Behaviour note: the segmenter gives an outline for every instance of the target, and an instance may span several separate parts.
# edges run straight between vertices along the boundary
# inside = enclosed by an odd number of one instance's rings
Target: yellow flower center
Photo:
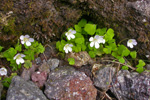
[[[25,42],[29,41],[29,39],[25,37],[23,40]]]
[[[16,59],[22,58],[21,57],[21,55],[17,55]]]
[[[132,40],[129,40],[129,43],[132,43]]]

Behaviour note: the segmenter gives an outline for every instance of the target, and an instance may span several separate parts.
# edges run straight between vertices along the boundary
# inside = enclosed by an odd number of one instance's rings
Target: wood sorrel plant
[[[110,54],[114,57],[123,65],[122,68],[123,69],[127,70],[129,67],[132,68],[130,64],[126,63],[125,58],[126,57],[131,57],[132,59],[136,59],[137,53],[136,51],[130,51],[125,45],[121,44],[116,44],[116,42],[114,38],[114,30],[110,28],[109,29],[105,28],[96,28],[98,27],[94,24],[90,22],[88,22],[84,19],[83,19],[76,25],[74,25],[74,28],[69,28],[67,33],[66,31],[65,34],[62,34],[61,41],[58,41],[56,44],[56,48],[61,52],[65,53],[74,52],[87,51],[89,54],[91,58],[95,58],[97,56],[101,56],[105,54]],[[143,65],[144,66],[145,66],[145,62],[143,60],[139,60],[139,64],[135,66],[138,68],[133,68],[138,72],[140,73],[144,71]],[[132,48],[137,45],[137,43],[135,39],[129,39],[127,42],[127,46],[131,48]],[[75,61],[73,58],[69,58],[68,60],[70,65],[74,65]]]
[[[10,62],[10,66],[14,68],[11,70],[19,70],[17,69],[21,68],[21,64],[25,63],[24,64],[24,67],[27,68],[31,67],[32,65],[31,61],[34,60],[34,56],[40,54],[38,53],[43,53],[45,49],[44,48],[42,44],[40,43],[39,43],[32,38],[29,37],[29,35],[24,35],[26,36],[21,35],[23,36],[20,36],[20,40],[18,42],[15,46],[16,47],[11,47],[7,50],[3,52],[0,53],[0,58],[6,58],[8,62],[9,61]],[[0,51],[4,48],[0,46]],[[24,50],[22,46],[22,45],[24,45]],[[20,41],[21,39],[21,43],[20,45]]]

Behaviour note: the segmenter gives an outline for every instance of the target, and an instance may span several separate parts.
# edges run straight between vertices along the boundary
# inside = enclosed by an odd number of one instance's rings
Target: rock
[[[3,89],[3,86],[1,82],[0,83],[0,100],[1,100],[1,93]]]
[[[7,92],[7,95],[6,100],[48,100],[42,92],[33,82],[29,81],[25,81],[25,80],[18,76],[14,76],[11,83],[9,88]]]
[[[43,64],[39,67],[39,71],[49,73],[50,71],[50,69],[48,63],[45,61],[43,61]]]
[[[116,71],[116,68],[112,67],[112,64],[105,65],[99,64],[94,64],[93,66],[94,68],[98,68],[97,71],[95,71],[94,81],[93,79],[94,83],[94,85],[98,87],[104,91],[107,91],[109,88],[111,81],[112,83],[112,78],[114,75]]]
[[[85,65],[89,63],[92,63],[92,60],[89,55],[86,51],[82,51],[77,53],[74,52],[68,53],[65,58],[66,61],[68,61],[68,58],[74,58],[75,60],[75,62],[74,66],[78,67],[78,68],[82,66],[83,65]]]
[[[37,65],[41,63],[41,58],[39,57],[35,59],[35,61]]]
[[[117,73],[119,74],[113,78],[113,80],[111,84],[110,90],[111,90],[113,94],[115,94],[118,99],[121,100],[149,100],[150,98],[150,72],[144,72],[141,74],[135,72],[131,72],[131,73],[127,70],[121,70]]]
[[[59,66],[59,60],[55,58],[51,59],[50,58],[47,62],[50,68],[50,70],[53,70]]]
[[[86,76],[85,73],[77,71],[72,67],[70,66],[66,66],[68,67],[61,67],[57,68],[50,73],[47,82],[45,84],[45,90],[44,92],[49,99],[64,100],[96,100],[97,92],[97,91],[93,85],[92,82],[89,77]]]
[[[40,66],[35,65],[37,64],[32,64],[32,67],[28,69],[23,69],[23,73],[22,71],[21,76],[24,80],[28,81],[26,80],[30,80],[31,75],[34,71],[35,73],[35,70]]]
[[[34,72],[31,77],[32,81],[39,87],[41,88],[41,86],[42,88],[47,79],[47,73],[45,72],[36,71],[38,72]]]

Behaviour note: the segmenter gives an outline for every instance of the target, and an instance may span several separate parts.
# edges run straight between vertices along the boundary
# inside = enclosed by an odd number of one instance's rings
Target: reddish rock
[[[67,67],[61,67],[57,68],[49,74],[49,77],[46,83],[45,84],[45,91],[44,91],[47,97],[51,100],[51,99],[62,100],[96,100],[97,92],[96,88],[94,87],[92,82],[88,76],[86,76],[84,72],[80,72],[75,70],[73,67],[69,66]]]
[[[31,77],[33,82],[39,87],[43,87],[44,84],[47,78],[47,73],[45,72],[36,71],[38,72],[34,72]]]

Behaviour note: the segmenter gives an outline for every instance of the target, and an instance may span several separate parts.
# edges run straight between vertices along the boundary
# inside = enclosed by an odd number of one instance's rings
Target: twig
[[[116,62],[109,60],[104,60],[102,61],[107,61],[115,63],[120,64],[127,66],[133,70],[135,70],[137,69],[129,65],[125,64],[115,61]]]

